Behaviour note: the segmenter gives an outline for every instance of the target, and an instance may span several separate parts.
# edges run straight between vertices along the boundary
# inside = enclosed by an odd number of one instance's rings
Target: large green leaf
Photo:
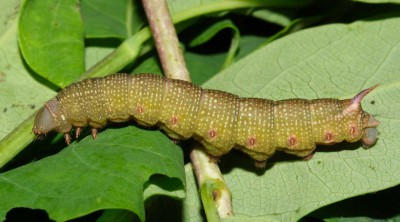
[[[313,210],[347,198],[388,188],[400,184],[400,174],[398,170],[400,161],[399,142],[396,135],[400,133],[398,127],[400,116],[398,112],[400,80],[398,73],[400,65],[397,61],[400,49],[397,37],[400,33],[396,28],[400,23],[400,17],[352,23],[348,25],[340,24],[323,26],[303,31],[281,39],[253,53],[216,76],[204,85],[208,88],[226,90],[244,96],[278,99],[293,98],[350,98],[363,89],[376,84],[382,84],[363,100],[363,108],[382,122],[379,128],[380,133],[378,142],[372,149],[362,149],[360,143],[351,144],[345,143],[332,146],[320,146],[314,158],[308,162],[286,155],[278,154],[270,160],[270,164],[265,172],[258,172],[249,159],[235,152],[222,158],[220,165],[232,194],[235,216],[227,220],[240,221],[296,221]],[[183,209],[183,221],[201,221],[201,205],[198,194],[198,189],[192,172],[190,168],[186,170],[188,190]],[[157,211],[158,215],[169,216],[181,221],[181,216],[167,211]]]
[[[68,85],[84,71],[84,54],[83,31],[83,24],[80,15],[80,10],[78,1],[52,0],[26,0],[23,4],[19,22],[19,38],[20,48],[26,62],[34,71],[54,84],[61,87]]]
[[[100,209],[126,209],[132,211],[143,220],[145,216],[144,200],[149,197],[160,194],[178,197],[182,197],[185,182],[183,169],[182,150],[176,146],[167,138],[159,132],[149,132],[133,127],[126,127],[122,129],[109,129],[99,134],[95,140],[89,137],[71,145],[58,154],[10,171],[0,175],[0,195],[3,199],[0,203],[0,218],[4,219],[7,211],[14,207],[27,207],[35,209],[45,209],[48,213],[50,218],[59,221],[63,221],[85,215]]]
[[[312,160],[307,162],[284,158],[272,158],[270,167],[261,175],[253,168],[241,161],[250,161],[245,158],[222,159],[220,164],[225,172],[225,179],[232,192],[234,211],[239,220],[244,216],[285,221],[294,221],[316,209],[337,201],[358,195],[376,191],[398,185],[400,181],[400,153],[398,141],[400,117],[398,112],[400,83],[398,73],[400,65],[397,61],[400,50],[398,39],[400,32],[397,28],[400,24],[400,17],[387,19],[358,22],[349,25],[341,24],[329,25],[306,30],[281,39],[255,52],[218,75],[204,85],[208,88],[222,89],[244,96],[253,96],[273,99],[296,98],[350,98],[363,89],[379,83],[382,85],[365,98],[363,104],[364,109],[375,116],[381,123],[378,143],[372,148],[367,150],[360,148],[360,144],[351,145],[346,143],[335,146],[321,147]],[[199,210],[194,207],[187,207],[186,218],[193,218]],[[189,195],[185,202],[186,207],[196,205],[197,201]]]

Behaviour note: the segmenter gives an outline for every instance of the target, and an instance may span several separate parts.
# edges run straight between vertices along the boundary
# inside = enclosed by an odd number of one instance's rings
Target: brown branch
[[[182,52],[179,46],[179,43],[175,28],[172,21],[168,8],[167,4],[165,0],[142,0],[144,7],[149,23],[152,33],[155,44],[160,60],[162,67],[166,77],[170,78],[179,79],[183,80],[190,81],[190,78]]]

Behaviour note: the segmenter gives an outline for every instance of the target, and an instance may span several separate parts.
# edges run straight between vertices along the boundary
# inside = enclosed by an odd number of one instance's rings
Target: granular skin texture
[[[45,104],[37,115],[33,130],[35,134],[40,135],[52,130],[65,134],[69,144],[69,133],[73,127],[78,128],[77,137],[81,128],[90,125],[93,129],[94,137],[98,129],[104,128],[108,122],[123,122],[133,119],[139,124],[147,126],[157,125],[170,137],[174,139],[187,139],[193,137],[204,145],[206,151],[212,156],[218,157],[228,152],[233,148],[239,149],[246,153],[256,160],[259,166],[274,154],[277,149],[302,157],[310,156],[314,150],[317,144],[333,144],[343,141],[354,142],[362,139],[366,146],[374,145],[378,133],[375,127],[380,123],[361,108],[361,99],[377,86],[364,90],[351,99],[342,100],[334,99],[290,99],[278,101],[256,98],[243,98],[223,91],[204,89],[189,82],[165,78],[151,74],[139,74],[135,75],[121,74],[116,74],[105,77],[87,79],[73,84],[60,91],[57,96]]]

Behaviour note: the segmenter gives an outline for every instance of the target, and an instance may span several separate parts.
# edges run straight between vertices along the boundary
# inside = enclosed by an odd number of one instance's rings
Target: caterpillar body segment
[[[302,157],[310,157],[317,144],[332,144],[344,141],[353,142],[361,140],[364,145],[368,147],[373,145],[377,141],[378,132],[376,128],[380,123],[361,108],[361,99],[378,86],[364,90],[351,99],[342,100],[334,99],[292,99],[277,101],[255,98],[241,98],[237,96],[223,91],[204,89],[189,82],[164,78],[150,74],[129,75],[125,74],[116,74],[105,77],[88,79],[73,84],[60,91],[58,95],[46,103],[39,111],[36,117],[33,132],[39,136],[53,130],[64,134],[66,141],[70,142],[70,132],[72,128],[76,127],[76,137],[78,137],[82,127],[88,125],[92,127],[92,134],[95,138],[98,129],[104,128],[108,122],[122,122],[133,119],[142,125],[157,125],[171,137],[175,139],[187,139],[192,137],[202,143],[209,154],[218,157],[230,151],[233,147],[241,150],[256,160],[256,165],[262,167],[267,159],[273,155],[277,149]]]
[[[161,128],[171,137],[175,139],[187,139],[193,136],[194,132],[196,128],[198,113],[200,106],[199,106],[201,98],[202,90],[199,86],[194,85],[189,82],[172,79],[164,79],[164,98],[162,103],[160,123],[161,121]]]

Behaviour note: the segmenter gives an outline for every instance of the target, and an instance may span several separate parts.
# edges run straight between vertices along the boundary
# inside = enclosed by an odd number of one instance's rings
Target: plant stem
[[[0,141],[0,168],[4,166],[8,162],[20,152],[30,143],[35,139],[35,135],[32,132],[32,126],[34,121],[35,113],[26,120],[16,128],[13,132],[18,132],[16,133],[11,133],[7,135],[4,139]]]
[[[189,73],[187,69],[185,61],[179,46],[178,38],[165,0],[143,0],[143,3],[145,10],[153,35],[153,37],[158,53],[164,72],[167,77],[190,81]],[[230,201],[230,193],[223,181],[223,178],[217,164],[210,163],[208,156],[203,150],[202,148],[195,147],[192,151],[190,155],[192,163],[199,186],[204,207],[208,221],[219,221],[218,213],[222,217],[226,217],[233,214]],[[226,198],[214,198],[214,193],[223,194],[225,195],[217,195],[224,197],[228,196],[228,202]],[[226,189],[219,190],[223,187]],[[218,208],[215,206],[221,206]]]
[[[155,44],[160,60],[162,67],[164,72],[167,77],[172,78],[190,81],[190,78],[182,52],[179,46],[179,43],[175,28],[172,21],[167,4],[165,0],[142,0],[143,4],[150,26]]]
[[[229,189],[224,180],[217,164],[210,162],[209,157],[203,150],[201,147],[193,146],[193,149],[190,155],[195,174],[200,188],[201,197],[208,221],[215,217],[214,211],[218,212],[220,218],[225,218],[233,216],[233,212],[231,202],[231,195]]]
[[[136,34],[126,40],[117,48],[111,53],[88,70],[82,75],[80,76],[79,81],[90,77],[95,77],[104,76],[104,75],[117,72],[136,59],[140,53],[142,45],[149,39],[150,39],[151,35],[150,29],[148,27],[144,28]]]

